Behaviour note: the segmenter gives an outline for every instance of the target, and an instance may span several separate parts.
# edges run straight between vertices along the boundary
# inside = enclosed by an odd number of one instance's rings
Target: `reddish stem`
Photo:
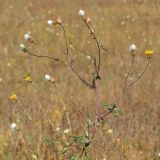
[[[95,89],[94,87],[95,93],[95,108],[94,121],[94,127],[92,137],[91,139],[93,139],[95,136],[97,128],[98,118],[98,114],[99,100],[99,81],[97,80],[95,80]]]

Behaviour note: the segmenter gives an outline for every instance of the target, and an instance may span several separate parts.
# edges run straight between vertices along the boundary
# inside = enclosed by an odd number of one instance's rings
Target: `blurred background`
[[[160,0],[60,0],[1,0],[0,11],[0,120],[0,160],[48,160],[69,159],[69,156],[76,154],[78,147],[74,147],[65,155],[60,154],[64,144],[69,143],[70,135],[80,135],[85,133],[86,124],[83,118],[78,112],[74,111],[75,105],[87,117],[92,120],[94,108],[94,92],[82,84],[72,72],[56,62],[46,59],[33,57],[26,54],[19,48],[19,43],[24,43],[31,52],[40,55],[46,55],[62,58],[65,62],[65,43],[62,30],[57,26],[47,26],[47,19],[55,19],[59,16],[62,20],[68,37],[76,47],[92,55],[96,50],[96,46],[83,22],[78,14],[79,9],[83,9],[87,16],[91,17],[91,26],[99,41],[108,51],[102,50],[102,56],[101,73],[102,79],[100,83],[100,97],[101,105],[108,103],[115,103],[121,93],[124,83],[125,76],[129,68],[131,59],[129,51],[129,46],[134,42],[138,49],[136,54],[134,67],[129,78],[129,83],[135,79],[143,69],[147,61],[144,51],[147,49],[153,49],[154,53],[149,66],[143,77],[131,88],[126,92],[121,104],[122,113],[116,117],[112,116],[108,117],[103,128],[100,127],[93,144],[89,149],[88,154],[91,160],[158,160],[160,157],[160,97],[160,56],[159,52],[160,48]],[[78,52],[71,46],[69,46],[70,55],[77,56],[74,66],[78,73],[82,75],[87,81],[91,81],[92,69],[92,60]],[[26,32],[31,34],[33,38],[41,47],[41,49],[28,42],[25,42],[23,37]],[[56,80],[59,86],[56,86],[43,79],[47,73]],[[24,80],[25,75],[30,75],[31,79],[38,87]],[[7,98],[14,94],[18,97],[18,102],[11,101]],[[100,106],[99,112],[103,113],[103,107]],[[11,126],[12,122],[16,124],[16,129]],[[31,120],[27,119],[29,114]]]

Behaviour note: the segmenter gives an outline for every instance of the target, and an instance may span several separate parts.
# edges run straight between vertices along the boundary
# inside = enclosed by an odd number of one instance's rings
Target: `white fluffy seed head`
[[[51,76],[49,75],[45,75],[45,80],[50,81],[51,80]]]
[[[25,33],[24,36],[24,40],[26,41],[30,40],[31,37],[30,36],[28,33]]]
[[[49,26],[53,25],[54,21],[53,23],[53,19],[52,21],[51,19],[47,21],[48,25],[51,25]]]
[[[85,14],[85,13],[81,8],[79,11],[79,15],[82,16],[86,15]]]
[[[10,129],[14,129],[12,130],[16,129],[17,126],[16,123],[11,123],[10,127],[12,128]]]
[[[26,49],[25,45],[21,43],[20,46],[21,49],[24,50]]]
[[[135,44],[130,45],[130,49],[129,47],[130,52],[133,52],[137,50],[137,48]]]

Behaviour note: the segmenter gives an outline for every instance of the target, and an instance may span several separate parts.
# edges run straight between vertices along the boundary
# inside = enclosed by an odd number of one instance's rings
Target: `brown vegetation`
[[[135,58],[136,62],[129,78],[129,82],[136,78],[143,68],[147,60],[143,52],[147,49],[154,49],[154,54],[150,64],[144,76],[132,87],[128,89],[121,103],[122,112],[118,117],[111,116],[107,118],[103,129],[99,127],[96,137],[88,152],[89,156],[91,160],[101,160],[105,158],[109,160],[158,160],[160,151],[160,147],[159,143],[160,137],[160,73],[160,57],[159,53],[160,47],[160,16],[160,0],[87,0],[2,0],[0,7],[0,49],[1,53],[0,68],[0,160],[49,160],[68,159],[68,157],[60,154],[64,144],[69,142],[71,135],[84,134],[86,122],[79,112],[75,110],[75,105],[88,117],[93,118],[94,106],[93,91],[84,86],[71,72],[58,63],[26,55],[19,49],[19,44],[23,43],[23,34],[30,31],[35,40],[52,56],[59,57],[64,59],[65,43],[62,31],[59,27],[49,27],[46,23],[48,19],[62,18],[68,36],[75,46],[88,53],[93,53],[96,49],[96,47],[91,39],[89,34],[78,14],[79,9],[83,8],[91,19],[91,25],[99,40],[108,50],[106,51],[102,50],[102,57],[101,74],[102,80],[100,83],[100,100],[101,104],[115,102],[121,93],[124,83],[125,75],[129,67],[131,59],[128,49],[131,43],[135,43],[138,48],[137,54]],[[85,56],[78,53],[71,45],[69,48],[73,56],[78,55],[78,59],[75,64],[76,70],[88,80],[90,80],[89,74],[92,74],[92,62]],[[51,75],[58,83],[60,87],[54,85],[44,80],[45,73]],[[34,53],[46,55],[47,53],[41,51],[33,45],[25,43]],[[38,87],[25,81],[24,77],[29,74]],[[18,104],[7,99],[13,93],[17,95],[18,99]],[[17,130],[13,132],[9,125],[14,122],[18,124]],[[77,152],[77,146],[68,151],[69,156]],[[70,133],[64,133],[65,129],[70,129]],[[103,112],[101,108],[99,112]],[[29,120],[28,113],[31,118]]]

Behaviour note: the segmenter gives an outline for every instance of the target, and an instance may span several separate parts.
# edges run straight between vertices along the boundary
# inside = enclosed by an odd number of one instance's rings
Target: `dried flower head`
[[[11,94],[13,95],[9,96],[9,100],[16,101],[18,100],[18,98],[16,94]]]
[[[91,23],[91,19],[92,18],[88,17],[86,18],[86,22],[90,24]]]
[[[50,20],[47,21],[48,25],[50,25],[50,26],[54,24],[54,21],[50,19]]]
[[[45,80],[50,81],[51,81],[51,76],[49,75],[45,75]]]
[[[14,130],[17,128],[17,124],[13,122],[14,123],[11,123],[10,127],[13,131]]]
[[[59,16],[56,21],[57,24],[62,24],[62,20]]]
[[[85,13],[81,8],[79,11],[79,15],[82,16],[86,15],[85,14]]]
[[[135,44],[130,45],[130,48],[129,49],[132,54],[135,53],[136,49],[137,51],[137,48]]]
[[[24,39],[25,41],[29,41],[31,38],[30,34],[26,33],[24,35]]]

